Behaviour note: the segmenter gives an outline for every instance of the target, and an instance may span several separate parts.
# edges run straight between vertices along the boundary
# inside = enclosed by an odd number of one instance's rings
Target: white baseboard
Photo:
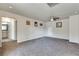
[[[70,39],[58,37],[52,36],[44,36],[46,37],[57,38],[67,40],[68,40]]]
[[[79,44],[79,42],[77,41],[73,41],[69,40],[69,42],[75,43]]]
[[[5,42],[14,41],[16,40],[8,39],[3,39],[2,42]]]
[[[42,37],[46,37],[57,38],[66,40],[70,40],[68,39],[58,37],[48,36],[41,36],[39,37],[38,37],[30,39],[21,40],[17,40],[18,43],[20,43],[31,40],[37,39]]]
[[[39,36],[41,37],[31,38],[33,39],[21,40],[17,40],[17,43],[21,43],[26,41],[38,39],[43,37],[45,36]]]

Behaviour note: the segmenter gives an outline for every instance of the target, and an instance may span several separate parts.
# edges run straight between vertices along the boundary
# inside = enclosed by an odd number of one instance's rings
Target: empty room
[[[79,3],[0,3],[0,56],[79,56]]]

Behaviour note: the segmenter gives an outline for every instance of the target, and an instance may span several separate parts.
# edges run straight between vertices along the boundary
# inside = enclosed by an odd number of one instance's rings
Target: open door
[[[2,47],[2,28],[1,19],[0,22],[0,47]]]
[[[16,30],[17,32],[17,27],[16,29],[17,24],[15,23],[17,23],[16,19],[7,17],[1,17],[2,30],[2,39],[1,39],[3,43],[6,42],[15,40],[16,42],[17,38],[16,34],[17,36],[17,34]]]

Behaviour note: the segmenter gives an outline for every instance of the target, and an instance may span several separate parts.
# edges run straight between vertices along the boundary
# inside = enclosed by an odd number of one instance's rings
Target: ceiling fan
[[[48,3],[46,4],[50,7],[53,7],[59,4],[60,3]]]
[[[50,21],[56,21],[60,19],[59,17],[54,16],[50,16]]]

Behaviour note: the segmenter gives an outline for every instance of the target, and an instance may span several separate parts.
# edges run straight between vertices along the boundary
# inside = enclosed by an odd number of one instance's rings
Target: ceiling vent
[[[59,4],[60,3],[48,3],[46,4],[50,7],[53,7]]]

